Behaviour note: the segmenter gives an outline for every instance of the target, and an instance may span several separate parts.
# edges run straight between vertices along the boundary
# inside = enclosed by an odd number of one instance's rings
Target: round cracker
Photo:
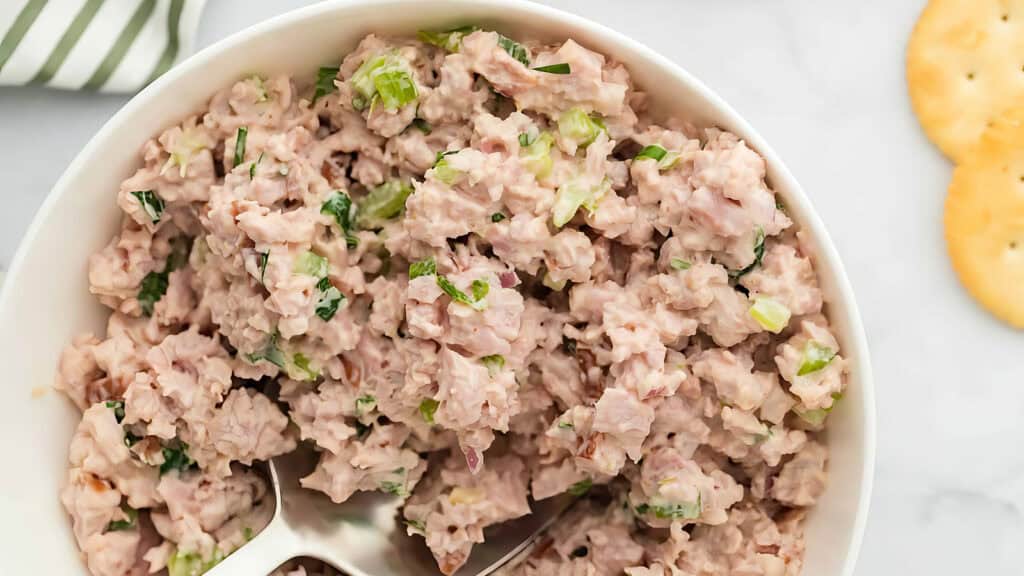
[[[997,317],[1018,328],[1024,328],[1024,112],[1014,111],[997,118],[960,165],[956,167],[946,200],[944,218],[947,247],[953,266],[961,281],[974,298]]]
[[[906,73],[912,106],[927,135],[948,157],[957,162],[963,159],[995,116],[1010,106],[1024,101],[1024,0],[931,0],[921,15],[912,33],[907,50]]]

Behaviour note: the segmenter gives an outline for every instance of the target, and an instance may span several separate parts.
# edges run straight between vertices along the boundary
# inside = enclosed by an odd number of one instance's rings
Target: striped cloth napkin
[[[190,52],[201,12],[206,0],[0,0],[0,84],[11,85],[33,84],[68,89],[79,89],[109,92],[131,92],[145,86]]]

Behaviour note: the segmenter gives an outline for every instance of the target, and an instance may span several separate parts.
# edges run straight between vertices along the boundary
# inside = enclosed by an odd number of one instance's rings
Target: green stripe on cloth
[[[40,13],[48,0],[30,0],[22,9],[0,43],[0,71],[2,69]]]
[[[156,66],[150,76],[146,81],[146,85],[150,83],[169,69],[176,59],[179,48],[179,29],[181,16],[184,5],[184,0],[172,0],[169,10],[168,17],[168,43]]]
[[[46,61],[35,77],[29,81],[33,84],[44,84],[50,80],[60,68],[67,56],[74,47],[105,0],[89,0],[83,6],[62,36]]]
[[[156,4],[156,0],[144,0],[138,7],[116,41],[90,78],[82,87],[87,90],[96,90],[103,86],[121,62],[132,45],[139,33],[154,11]]]

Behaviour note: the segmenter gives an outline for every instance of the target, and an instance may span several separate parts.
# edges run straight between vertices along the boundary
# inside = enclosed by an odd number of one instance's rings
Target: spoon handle
[[[206,576],[260,576],[269,574],[286,561],[302,555],[298,538],[278,516],[273,521],[250,541],[205,573]]]

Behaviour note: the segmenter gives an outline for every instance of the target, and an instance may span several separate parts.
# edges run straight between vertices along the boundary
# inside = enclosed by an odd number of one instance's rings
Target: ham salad
[[[504,571],[515,576],[796,576],[803,569],[803,517],[825,490],[827,450],[818,436],[845,387],[847,366],[826,316],[809,245],[765,180],[765,160],[735,134],[659,115],[624,66],[571,40],[556,45],[526,42],[473,26],[404,38],[365,37],[336,67],[322,67],[315,76],[248,76],[212,96],[206,109],[173,125],[143,146],[139,169],[121,184],[115,198],[123,214],[117,235],[88,262],[89,289],[111,312],[104,336],[81,334],[60,357],[58,386],[83,413],[69,448],[69,468],[61,497],[84,561],[93,576],[144,575],[199,576],[267,525],[275,507],[257,463],[309,444],[319,452],[319,464],[301,483],[341,503],[358,491],[382,491],[404,500],[401,521],[411,537],[424,539],[443,574],[455,573],[490,526],[531,513],[529,503],[568,492],[579,501],[524,559]],[[295,560],[276,571],[289,576],[335,575],[329,567]]]

